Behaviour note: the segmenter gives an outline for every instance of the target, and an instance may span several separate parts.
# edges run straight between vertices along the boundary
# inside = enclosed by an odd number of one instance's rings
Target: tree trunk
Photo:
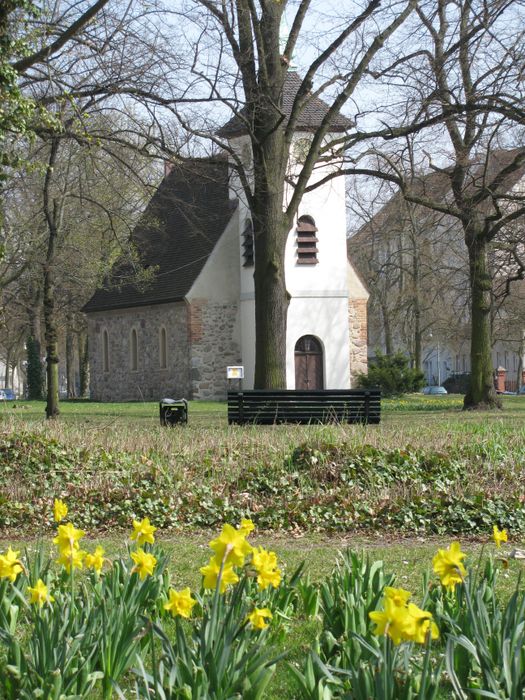
[[[7,351],[5,363],[4,380],[4,387],[6,388],[10,388],[10,364],[11,352],[9,348]]]
[[[471,374],[470,387],[464,399],[464,410],[501,408],[501,403],[496,394],[493,381],[493,372],[491,352],[491,324],[490,320],[492,283],[488,261],[487,242],[480,231],[475,229],[475,224],[471,223],[467,228],[465,238],[468,250],[471,293]]]
[[[385,353],[388,357],[393,354],[393,343],[391,327],[388,307],[385,301],[380,301],[383,323],[383,329],[385,345]]]
[[[269,61],[267,81],[264,87],[262,99],[253,106],[254,136],[252,140],[253,166],[253,192],[251,210],[253,218],[255,262],[254,277],[255,309],[255,388],[276,389],[286,388],[286,336],[289,296],[286,289],[284,255],[290,223],[283,210],[284,200],[284,183],[288,156],[281,116],[276,107],[279,103],[284,76],[277,50],[275,63]],[[279,26],[281,10],[271,13],[270,23]]]
[[[78,354],[79,358],[80,392],[80,397],[84,398],[87,394],[89,383],[89,365],[88,342],[88,338],[87,333],[81,331],[78,335]]]
[[[54,200],[50,203],[50,188],[52,173],[58,150],[58,139],[54,138],[51,143],[51,151],[45,178],[44,191],[44,210],[48,232],[48,245],[44,267],[43,284],[43,303],[45,330],[47,391],[46,415],[47,419],[55,419],[59,414],[59,405],[58,340],[54,306],[54,267],[55,250],[58,233],[57,221],[58,215],[58,203]]]
[[[256,262],[254,275],[255,297],[255,318],[256,336],[255,359],[255,375],[254,388],[286,388],[286,333],[289,296],[286,290],[284,262],[284,250],[288,231],[282,209],[282,197],[265,198],[268,205],[260,207],[261,215],[254,217],[255,258]]]
[[[76,376],[74,335],[71,326],[71,319],[68,317],[66,324],[66,370],[67,392],[67,396],[70,400],[76,398]]]

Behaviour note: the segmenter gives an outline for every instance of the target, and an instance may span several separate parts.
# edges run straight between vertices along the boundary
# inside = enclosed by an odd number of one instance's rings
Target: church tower
[[[291,297],[288,313],[286,345],[286,380],[288,389],[345,389],[350,387],[357,371],[366,371],[366,305],[368,293],[347,258],[345,177],[334,177],[303,196],[294,225],[288,235],[285,254],[286,287]],[[231,181],[231,197],[239,200],[240,332],[241,357],[245,370],[244,388],[253,388],[255,361],[254,245],[251,218],[238,181],[233,177]],[[300,116],[290,154],[290,175],[299,169],[308,149],[312,133],[321,123],[329,107],[317,97],[311,97]],[[236,152],[249,172],[251,157],[250,142],[241,119],[234,117],[219,132]],[[293,71],[289,71],[284,84],[282,106],[285,115],[289,115],[302,79]],[[309,184],[320,181],[339,165],[335,161],[317,165]],[[328,138],[336,136],[351,125],[341,114],[335,121]],[[284,197],[291,197],[292,191],[289,185]]]

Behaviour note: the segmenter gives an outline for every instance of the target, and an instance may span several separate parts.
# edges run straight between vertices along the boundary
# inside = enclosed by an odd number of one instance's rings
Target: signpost
[[[244,378],[244,366],[227,366],[227,378],[230,388],[232,381],[238,381],[238,391],[242,391],[242,381]]]

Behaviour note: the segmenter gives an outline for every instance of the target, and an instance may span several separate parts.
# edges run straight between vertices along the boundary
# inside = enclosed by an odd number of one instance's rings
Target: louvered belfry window
[[[245,267],[250,267],[254,266],[254,246],[253,225],[251,220],[247,219],[243,232],[242,236],[243,256],[244,260],[243,265]]]
[[[297,263],[304,265],[313,265],[318,264],[318,249],[316,245],[318,241],[316,234],[318,230],[312,217],[308,215],[304,215],[299,217],[296,230],[297,238]]]

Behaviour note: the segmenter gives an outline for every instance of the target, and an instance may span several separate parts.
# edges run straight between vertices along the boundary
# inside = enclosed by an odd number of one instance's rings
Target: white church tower
[[[288,310],[286,348],[286,380],[288,389],[350,389],[357,372],[366,371],[367,355],[366,305],[368,293],[349,261],[347,255],[345,177],[335,177],[304,195],[299,208],[295,224],[288,236],[285,254],[285,272],[286,286],[291,298]],[[254,246],[250,213],[238,181],[231,178],[231,199],[238,199],[240,288],[240,351],[245,371],[244,388],[253,388],[255,364]],[[328,109],[327,104],[312,96],[300,116],[290,156],[290,168],[298,167],[307,150],[312,131],[319,126]],[[235,117],[218,132],[227,139],[249,171],[251,148],[241,120]],[[289,71],[284,85],[283,111],[288,114],[302,79],[294,72]],[[321,180],[338,165],[334,162],[317,166],[309,184]],[[329,138],[349,128],[349,121],[341,115],[335,122]],[[292,195],[290,186],[285,196]]]

